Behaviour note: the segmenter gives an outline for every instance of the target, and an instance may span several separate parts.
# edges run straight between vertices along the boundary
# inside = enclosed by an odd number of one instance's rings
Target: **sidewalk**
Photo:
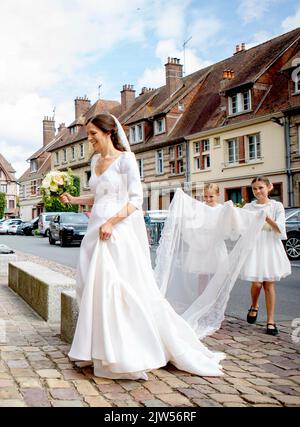
[[[69,361],[67,354],[70,346],[60,340],[59,325],[50,325],[42,319],[21,299],[8,288],[6,279],[0,282],[0,406],[109,406],[113,407],[156,406],[172,407],[177,406],[195,407],[218,406],[300,406],[300,341],[297,345],[292,342],[290,322],[279,323],[280,334],[276,337],[265,335],[265,324],[249,325],[243,320],[227,317],[219,331],[203,341],[212,350],[225,352],[227,357],[222,363],[225,375],[217,378],[207,377],[199,377],[180,371],[169,365],[164,369],[156,370],[149,374],[149,381],[110,380],[93,377],[91,368],[83,368]],[[38,257],[28,256],[32,260],[38,262]],[[62,271],[64,266],[56,266],[57,270]],[[5,325],[6,336],[2,333]],[[56,267],[47,262],[48,267]],[[27,259],[23,253],[21,259]]]

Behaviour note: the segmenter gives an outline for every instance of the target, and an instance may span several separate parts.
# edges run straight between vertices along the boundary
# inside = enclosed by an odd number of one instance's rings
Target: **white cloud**
[[[267,41],[271,39],[271,38],[275,36],[270,34],[270,33],[263,31],[255,33],[254,33],[252,37],[250,42],[246,44],[246,49],[250,49],[251,48]]]
[[[279,0],[241,0],[238,9],[238,13],[243,20],[243,22],[247,24],[253,21],[262,19],[263,17],[272,5],[273,4]]]
[[[295,13],[294,15],[290,16],[285,19],[284,20],[281,25],[284,31],[287,32],[296,28],[300,26],[300,6]]]

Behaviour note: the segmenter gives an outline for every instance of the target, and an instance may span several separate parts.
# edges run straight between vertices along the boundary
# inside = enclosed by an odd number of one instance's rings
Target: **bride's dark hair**
[[[114,148],[120,151],[126,151],[123,145],[119,142],[117,126],[115,121],[114,119],[110,114],[106,113],[100,113],[100,114],[93,116],[86,121],[85,126],[89,123],[91,123],[99,129],[105,133],[110,134],[110,135]]]

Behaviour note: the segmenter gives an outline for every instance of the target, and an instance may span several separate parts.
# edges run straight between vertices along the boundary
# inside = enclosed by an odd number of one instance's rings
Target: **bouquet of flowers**
[[[72,194],[72,192],[77,189],[74,185],[74,176],[71,170],[69,168],[67,172],[54,171],[50,171],[45,177],[42,182],[41,188],[41,192],[44,197],[44,202],[46,206],[52,204],[54,200],[60,202],[59,197],[65,192]]]

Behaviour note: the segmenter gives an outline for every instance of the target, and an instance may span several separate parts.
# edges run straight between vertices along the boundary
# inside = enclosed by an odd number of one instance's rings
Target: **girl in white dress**
[[[264,288],[267,313],[267,327],[266,332],[271,335],[277,335],[278,333],[274,318],[275,306],[276,299],[274,282],[291,274],[291,266],[281,241],[286,239],[285,220],[285,214],[283,204],[268,198],[268,196],[273,187],[268,178],[261,176],[252,180],[252,190],[256,200],[245,205],[244,209],[256,212],[263,210],[266,216],[265,224],[262,229],[258,238],[255,246],[251,251],[246,263],[241,272],[241,278],[252,282],[251,293],[252,303],[247,316],[248,323],[255,323],[257,318],[259,297],[262,287]]]
[[[226,356],[222,353],[213,353],[200,342],[195,332],[181,316],[177,314],[159,290],[152,270],[150,254],[142,208],[143,194],[137,163],[121,126],[117,119],[109,114],[99,114],[89,120],[86,127],[88,138],[96,154],[92,157],[90,185],[94,197],[74,197],[66,193],[61,197],[61,201],[75,204],[89,204],[93,206],[87,232],[81,244],[76,291],[80,310],[75,333],[69,355],[70,359],[92,362],[95,376],[118,379],[147,379],[146,371],[163,367],[170,361],[179,369],[203,376],[222,376],[220,361]]]

